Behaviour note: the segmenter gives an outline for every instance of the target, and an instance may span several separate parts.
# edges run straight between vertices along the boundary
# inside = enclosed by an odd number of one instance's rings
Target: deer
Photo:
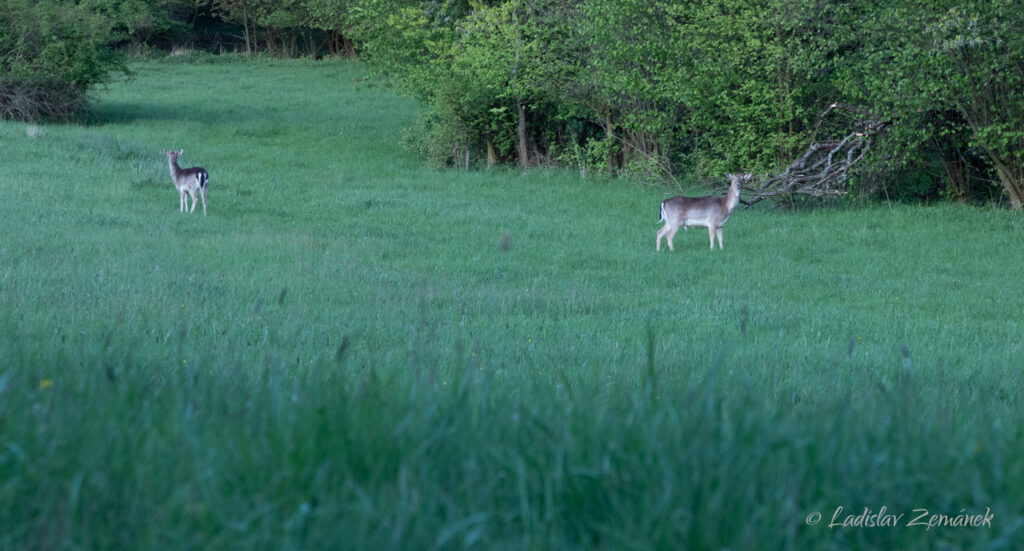
[[[172,178],[175,186],[179,192],[179,203],[181,212],[194,212],[196,204],[196,197],[197,191],[202,199],[204,217],[206,213],[206,194],[209,177],[208,173],[203,167],[180,168],[177,162],[178,158],[185,150],[169,151],[164,149],[169,165]],[[191,210],[188,210],[188,201],[186,194],[191,197],[192,203]]]
[[[665,221],[665,226],[657,232],[656,251],[660,251],[661,239],[666,236],[669,251],[674,251],[673,238],[680,227],[707,227],[709,231],[710,249],[714,250],[716,235],[720,251],[722,247],[722,228],[739,202],[741,184],[751,179],[752,174],[726,174],[731,184],[725,197],[710,196],[698,197],[676,196],[663,201],[660,206],[660,221]]]

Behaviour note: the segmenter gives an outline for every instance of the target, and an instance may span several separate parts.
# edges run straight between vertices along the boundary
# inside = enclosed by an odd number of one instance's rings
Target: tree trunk
[[[948,193],[955,203],[966,204],[970,202],[970,195],[969,166],[963,155],[960,142],[954,136],[947,136],[941,139],[935,138],[936,148],[940,155],[943,168],[947,182],[946,187]]]
[[[342,36],[341,40],[344,48],[346,57],[352,59],[358,58],[358,54],[355,48],[355,44],[352,39]]]
[[[1011,156],[1008,160],[999,155],[996,150],[981,142],[981,147],[995,167],[1000,181],[1009,198],[1012,210],[1020,210],[1024,204],[1024,168],[1021,161]],[[975,119],[969,118],[967,120],[976,138],[979,134],[979,126]]]
[[[246,46],[246,53],[251,54],[253,50],[252,45],[252,41],[254,37],[250,35],[248,20],[247,3],[243,2],[242,5],[243,25],[243,29]]]
[[[527,127],[525,110],[520,99],[517,97],[516,102],[518,121],[517,129],[518,139],[519,158],[521,167],[525,170],[529,169],[530,165],[529,153],[527,135]]]
[[[497,155],[495,147],[490,137],[486,138],[487,156],[487,163],[488,169],[492,168],[497,162]]]
[[[614,176],[617,166],[615,139],[616,139],[610,110],[606,110],[605,115],[605,119],[606,139],[609,140],[610,147],[608,153],[607,163],[609,176]]]
[[[992,155],[997,171],[998,175],[1004,189],[1009,197],[1012,209],[1019,210],[1024,206],[1024,183],[1020,171],[1015,171],[1005,163],[998,159],[996,159]]]
[[[328,30],[326,33],[325,44],[327,48],[329,57],[333,57],[337,56],[338,52],[337,43],[337,37],[336,39],[337,32],[333,30]]]
[[[943,157],[943,166],[948,182],[947,187],[955,203],[965,204],[969,202],[969,187],[964,164],[957,158],[946,153]]]

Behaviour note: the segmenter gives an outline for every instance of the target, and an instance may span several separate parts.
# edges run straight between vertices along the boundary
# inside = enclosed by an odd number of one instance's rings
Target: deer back
[[[727,197],[716,197],[712,196],[696,197],[676,196],[664,201],[663,208],[666,222],[673,226],[708,227],[713,224],[717,226],[725,222],[730,214],[727,204]]]

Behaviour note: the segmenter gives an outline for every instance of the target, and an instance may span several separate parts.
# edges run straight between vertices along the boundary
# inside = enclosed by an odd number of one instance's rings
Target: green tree
[[[736,169],[764,173],[781,170],[803,154],[812,142],[848,135],[858,121],[835,116],[822,121],[819,115],[836,101],[853,107],[843,113],[868,113],[892,125],[883,147],[874,148],[876,167],[891,177],[906,169],[941,160],[951,195],[963,199],[968,192],[966,173],[980,160],[1016,208],[1021,204],[1024,150],[1024,13],[1013,0],[932,2],[792,0],[624,0],[620,2],[534,0],[474,1],[356,0],[343,13],[363,47],[368,61],[399,87],[421,100],[428,109],[416,137],[445,164],[455,164],[455,153],[487,148],[489,158],[515,158],[523,168],[583,149],[581,164],[597,164],[613,172],[639,165],[670,175],[683,168],[703,179]],[[309,0],[320,7],[309,12],[323,29],[343,11],[330,0]]]
[[[645,160],[659,167],[662,173],[671,175],[673,145],[686,141],[687,129],[684,122],[683,104],[670,88],[671,76],[679,70],[679,59],[687,53],[685,36],[674,32],[669,3],[631,0],[616,3],[587,0],[580,6],[580,16],[574,20],[573,27],[585,46],[575,62],[579,65],[576,97],[577,101],[589,107],[594,121],[604,130],[603,134],[591,138],[591,147],[606,153],[605,166],[612,173],[635,160]],[[599,148],[596,140],[605,142]]]
[[[990,174],[999,184],[1014,208],[1021,208],[1024,161],[1024,44],[1020,31],[1024,26],[1024,16],[1013,1],[967,3],[949,1],[941,2],[888,2],[873,6],[875,17],[866,21],[865,34],[869,39],[851,60],[845,83],[846,91],[859,102],[895,121],[884,155],[890,173],[901,164],[928,164],[928,159],[937,158],[943,167],[949,194],[959,200],[967,200],[967,164],[977,157],[983,166],[981,172]]]
[[[409,3],[375,16],[365,16],[383,5],[379,1],[362,4],[364,20],[374,21],[363,37],[366,58],[388,75],[402,88],[422,100],[428,108],[414,141],[426,141],[417,149],[433,152],[434,162],[456,164],[455,154],[461,152],[461,165],[473,150],[486,150],[489,161],[512,153],[524,169],[550,157],[550,144],[546,134],[551,114],[558,112],[549,92],[561,65],[552,34],[565,31],[564,20],[551,11],[559,2],[510,0],[492,5],[482,2]]]
[[[358,32],[358,8],[356,4],[347,0],[307,0],[308,24],[313,28],[325,31],[327,36],[326,42],[330,56],[343,55],[352,58],[357,57],[356,43],[354,37]]]
[[[953,7],[925,30],[941,60],[936,68],[939,77],[948,84],[948,99],[969,127],[973,143],[983,150],[992,165],[1013,209],[1020,209],[1024,203],[1024,36],[1024,17],[1019,2],[997,0],[963,8]]]
[[[587,0],[577,27],[588,43],[584,89],[592,91],[590,102],[603,112],[608,135],[623,143],[626,162],[632,153],[666,168],[690,166],[703,176],[720,175],[725,170],[740,169],[764,172],[789,164],[821,129],[817,125],[817,116],[829,104],[842,99],[834,82],[837,65],[843,53],[853,47],[851,8],[817,0],[760,1],[712,0],[682,2],[677,0],[606,2]]]
[[[476,93],[446,99],[466,107],[464,118],[470,122],[468,126],[484,137],[487,143],[507,142],[510,136],[509,115],[515,118],[515,151],[521,168],[528,168],[549,157],[551,145],[545,135],[544,128],[559,124],[551,120],[565,107],[565,99],[554,97],[559,84],[573,79],[566,66],[564,47],[568,34],[566,19],[558,9],[564,2],[510,0],[491,7],[480,5],[457,26],[457,40],[450,46],[451,75],[467,89],[471,89]]]
[[[266,49],[272,53],[286,57],[296,57],[303,50],[315,57],[318,48],[316,30],[313,26],[314,21],[309,8],[309,0],[250,0],[256,25],[261,29]],[[304,46],[299,44],[305,42]]]
[[[87,106],[87,93],[92,86],[107,81],[112,73],[127,71],[123,56],[111,48],[113,44],[126,38],[125,23],[133,19],[130,13],[122,12],[123,18],[113,17],[114,7],[97,2],[75,2],[67,0],[0,0],[0,114],[5,118],[24,120],[68,120]],[[139,7],[137,2],[125,2],[126,7]]]

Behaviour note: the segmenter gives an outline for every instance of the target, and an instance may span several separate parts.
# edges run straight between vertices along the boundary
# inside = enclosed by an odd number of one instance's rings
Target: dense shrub
[[[578,166],[582,173],[598,171],[641,174],[644,179],[672,178],[685,171],[703,179],[719,179],[728,169],[778,175],[816,144],[842,140],[872,120],[882,122],[890,134],[876,136],[869,154],[851,175],[856,189],[880,190],[907,185],[897,195],[970,201],[987,196],[994,182],[1015,209],[1024,203],[1024,140],[1021,129],[1024,71],[1021,9],[1013,0],[980,3],[856,0],[851,2],[710,0],[696,3],[673,0],[606,2],[602,0],[469,2],[409,2],[402,0],[359,0],[363,24],[357,28],[365,59],[428,108],[431,132],[419,132],[414,151],[440,153],[469,148],[471,158],[479,158],[504,143],[505,157],[524,167],[558,161]],[[843,117],[820,117],[834,103],[851,106]]]
[[[42,120],[68,120],[86,106],[89,88],[107,80],[113,72],[126,70],[121,57],[110,45],[119,37],[116,20],[97,7],[87,2],[80,3],[58,0],[0,0],[0,117],[27,121]]]

